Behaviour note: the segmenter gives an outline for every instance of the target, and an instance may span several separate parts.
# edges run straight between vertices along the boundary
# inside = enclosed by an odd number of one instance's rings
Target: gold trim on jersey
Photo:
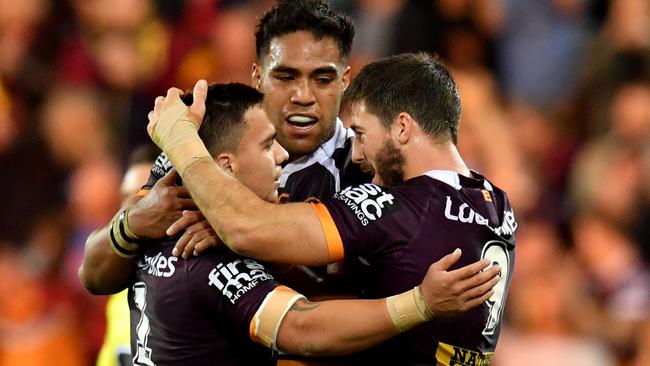
[[[488,366],[493,356],[493,352],[489,352],[483,353],[466,349],[452,345],[447,344],[440,342],[438,345],[436,352],[437,366]]]

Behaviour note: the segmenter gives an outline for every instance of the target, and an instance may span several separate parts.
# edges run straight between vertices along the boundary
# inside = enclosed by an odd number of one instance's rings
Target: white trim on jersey
[[[335,131],[333,137],[324,143],[312,153],[287,164],[283,169],[280,179],[280,188],[284,188],[290,175],[294,173],[317,163],[325,167],[331,173],[335,180],[335,191],[341,190],[340,183],[340,171],[336,166],[335,161],[332,157],[336,149],[343,148],[348,138],[354,137],[353,131],[344,127],[341,120],[337,118],[335,124]]]
[[[440,181],[447,184],[457,190],[460,190],[462,187],[460,183],[460,178],[457,172],[452,171],[448,170],[431,170],[424,173],[426,175],[432,178]],[[493,188],[491,184],[486,180],[488,179],[483,179],[483,183],[484,187],[487,191],[493,192]]]
[[[434,179],[438,180],[447,184],[459,191],[462,187],[460,183],[460,179],[457,173],[453,171],[447,170],[431,170],[424,173],[426,175]]]

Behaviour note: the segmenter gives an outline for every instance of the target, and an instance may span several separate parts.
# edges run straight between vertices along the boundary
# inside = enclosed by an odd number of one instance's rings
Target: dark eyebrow
[[[280,66],[275,67],[270,71],[274,72],[283,73],[295,74],[299,71],[297,69],[286,66],[278,65]]]
[[[335,67],[331,66],[325,66],[327,67],[322,67],[318,68],[311,72],[311,76],[323,74],[329,74],[338,75],[338,71]]]

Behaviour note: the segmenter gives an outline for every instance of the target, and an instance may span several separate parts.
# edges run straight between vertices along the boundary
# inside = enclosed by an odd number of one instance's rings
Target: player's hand
[[[175,256],[181,255],[186,260],[190,255],[199,256],[208,248],[222,244],[218,236],[209,223],[205,218],[200,211],[184,211],[181,217],[167,229],[167,235],[172,236],[181,231],[186,230],[176,243],[172,253]]]
[[[491,262],[486,258],[461,268],[451,271],[447,271],[461,257],[461,250],[457,249],[452,253],[446,256],[431,265],[421,285],[422,292],[428,306],[435,316],[442,316],[451,315],[468,310],[483,303],[491,297],[493,293],[492,289],[500,279],[500,269],[498,265],[490,266]]]
[[[206,80],[199,80],[196,84],[193,91],[193,104],[188,108],[180,98],[181,90],[176,88],[169,88],[165,97],[156,97],[153,109],[148,115],[149,122],[147,130],[151,138],[167,155],[182,176],[189,166],[202,158],[210,158],[210,155],[198,136],[198,130],[205,113],[205,102],[207,97],[208,87]]]
[[[207,95],[207,82],[204,80],[199,80],[195,85],[193,92],[193,104],[188,107],[184,104],[180,97],[183,92],[179,89],[174,87],[168,89],[166,96],[158,96],[154,102],[154,109],[148,113],[148,120],[147,131],[152,138],[161,134],[165,130],[170,129],[179,117],[195,124],[195,131],[199,129],[206,111],[205,102]],[[177,112],[183,113],[179,116],[172,116],[178,118],[163,118],[161,121],[161,117],[173,117],[165,115],[179,108]]]
[[[128,220],[131,231],[140,238],[158,239],[166,236],[166,230],[170,225],[181,217],[184,210],[193,210],[197,209],[187,189],[181,186],[175,186],[175,183],[179,176],[176,170],[172,169],[154,185],[148,194],[130,208]]]

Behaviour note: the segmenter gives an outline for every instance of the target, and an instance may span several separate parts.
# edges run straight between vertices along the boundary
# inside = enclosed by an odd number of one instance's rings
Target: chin
[[[292,144],[286,148],[290,155],[290,156],[294,156],[298,157],[308,155],[312,153],[320,147],[320,143],[309,141],[301,141],[300,143],[296,143]]]
[[[276,190],[274,193],[266,197],[265,201],[272,203],[279,203],[279,196]]]

